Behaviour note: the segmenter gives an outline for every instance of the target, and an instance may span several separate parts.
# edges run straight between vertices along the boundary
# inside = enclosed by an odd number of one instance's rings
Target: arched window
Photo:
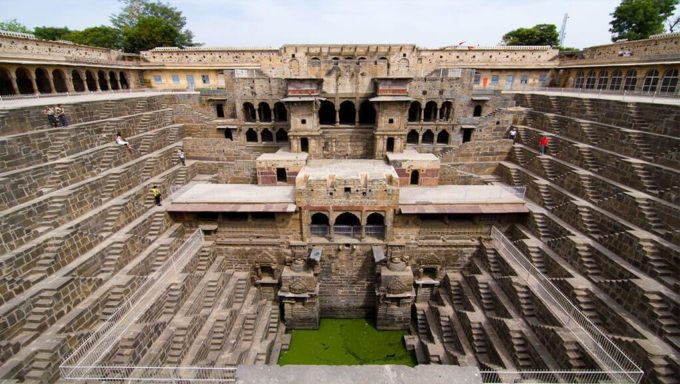
[[[354,214],[349,212],[345,212],[336,217],[334,224],[336,226],[360,226],[361,224],[360,219]]]
[[[74,90],[77,92],[81,92],[85,91],[85,85],[84,81],[81,76],[80,72],[77,70],[73,70],[71,74]]]
[[[86,70],[86,82],[88,90],[89,91],[96,91],[97,89],[97,84],[94,73],[92,71],[88,70],[87,72]]]
[[[419,185],[419,171],[417,170],[413,170],[410,175],[410,179],[409,184],[412,185]]]
[[[251,128],[246,131],[246,141],[249,142],[258,142],[258,136],[256,131]]]
[[[596,78],[595,71],[590,71],[586,79],[585,88],[588,89],[593,89],[595,86]]]
[[[270,122],[272,121],[272,117],[271,110],[269,106],[266,102],[260,102],[258,105],[258,109],[259,121],[264,122]]]
[[[35,73],[35,78],[39,93],[52,93],[52,88],[51,83],[45,71],[41,68],[36,68]]]
[[[437,143],[440,144],[448,144],[450,135],[449,134],[446,130],[441,130],[437,135]]]
[[[102,91],[108,90],[109,89],[107,84],[105,72],[100,70],[99,72],[98,70],[98,80],[99,86]]]
[[[668,69],[664,74],[660,89],[660,93],[675,93],[678,83],[678,69]]]
[[[451,118],[452,113],[453,109],[453,105],[451,101],[447,101],[443,103],[441,108],[439,112],[439,119],[443,121],[449,121]]]
[[[375,124],[376,114],[373,104],[369,100],[365,100],[360,104],[359,115],[359,124],[365,124],[369,125]]]
[[[410,104],[410,105],[408,113],[408,121],[411,122],[416,122],[420,121],[421,109],[421,105],[419,102],[415,101]]]
[[[311,224],[314,225],[329,225],[329,219],[327,215],[325,213],[317,212],[318,213],[314,213],[311,217]]]
[[[336,122],[336,118],[335,107],[333,103],[328,101],[322,101],[320,108],[318,112],[319,118],[319,124],[324,125],[334,125]]]
[[[482,106],[480,105],[476,105],[473,110],[473,117],[478,117],[482,116]]]
[[[340,59],[337,57],[333,57],[331,60],[333,65],[336,66],[339,64]]]
[[[643,92],[654,92],[656,91],[659,79],[659,72],[656,70],[650,70],[646,73],[642,89]]]
[[[274,106],[274,120],[277,122],[286,122],[287,120],[287,111],[285,105],[281,102],[276,102]]]
[[[121,88],[122,89],[129,89],[129,86],[125,73],[121,71],[120,73],[119,71],[119,77]]]
[[[256,120],[256,111],[252,103],[246,101],[243,105],[243,112],[244,120],[247,122],[255,122]]]
[[[109,82],[112,90],[118,90],[119,88],[118,80],[116,78],[115,72],[113,71],[109,71]]]
[[[379,213],[375,212],[370,214],[367,217],[366,224],[369,225],[376,225],[383,226],[385,225],[384,220],[384,216]]]
[[[366,58],[364,57],[359,57],[357,61],[357,64],[360,65],[364,65],[366,62]]]
[[[618,90],[621,88],[622,80],[622,73],[620,70],[616,70],[612,72],[610,85],[609,88],[611,90]]]
[[[273,135],[270,130],[265,128],[261,132],[261,138],[262,142],[273,142]]]
[[[425,108],[424,117],[424,121],[429,122],[431,122],[436,121],[437,115],[437,106],[436,102],[432,101],[426,103]]]
[[[432,131],[428,129],[423,133],[421,142],[424,144],[433,144],[434,142],[434,134]]]
[[[55,69],[52,73],[53,83],[55,91],[59,93],[66,93],[68,90],[66,83],[65,77],[63,71],[59,70],[60,69]]]
[[[321,60],[317,57],[312,57],[309,62],[310,66],[317,67],[321,65]]]
[[[12,82],[10,74],[7,69],[0,68],[0,95],[13,95],[17,93]]]
[[[353,102],[349,101],[345,101],[340,104],[339,116],[340,124],[347,124],[351,125],[355,124],[356,114],[356,110]]]
[[[631,70],[627,71],[624,83],[624,90],[631,91],[631,90],[635,90],[637,83],[637,74],[636,70]]]
[[[608,72],[605,70],[601,70],[599,73],[597,85],[597,89],[600,90],[606,90],[607,88],[608,80]]]
[[[574,88],[583,88],[584,80],[584,73],[583,71],[579,71],[575,79]]]
[[[287,142],[288,140],[288,136],[286,130],[282,128],[280,128],[280,129],[276,131],[276,141],[279,142]]]
[[[419,135],[417,131],[415,130],[410,130],[407,135],[407,144],[418,144]]]

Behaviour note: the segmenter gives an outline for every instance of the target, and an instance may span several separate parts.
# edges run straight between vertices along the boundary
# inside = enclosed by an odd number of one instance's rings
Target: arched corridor
[[[311,215],[311,220],[310,231],[313,236],[327,236],[329,233],[329,217],[324,213],[318,212]]]
[[[375,124],[376,117],[376,113],[373,105],[371,101],[365,100],[360,104],[359,115],[359,123],[362,124],[371,125]]]
[[[15,71],[17,87],[20,94],[32,94],[36,92],[35,88],[34,90],[32,79],[29,72],[25,68],[21,67]]]
[[[260,102],[258,105],[258,110],[257,110],[260,122],[271,122],[272,120],[272,115],[271,110],[269,106],[266,102]]]
[[[98,90],[97,85],[97,83],[93,72],[89,70],[87,71],[86,72],[86,82],[88,90],[89,91],[96,91]]]
[[[38,90],[41,93],[52,93],[52,87],[51,82],[45,70],[41,68],[35,68],[35,79]]]
[[[98,70],[98,80],[99,88],[103,91],[109,90],[108,84],[107,83],[106,76],[105,72],[100,70],[99,72]]]
[[[119,88],[118,79],[117,81],[115,73],[112,71],[111,71],[109,73],[109,82],[112,90],[118,90]]]
[[[274,121],[277,122],[285,122],[288,120],[287,117],[287,110],[285,106],[282,102],[276,102],[274,106]]]
[[[426,104],[425,108],[424,117],[424,121],[428,122],[432,122],[436,121],[437,117],[437,106],[436,102],[432,101],[431,101]]]
[[[54,71],[53,69],[52,75],[54,86],[55,91],[59,93],[63,93],[68,92],[68,90],[65,77],[63,72],[59,69],[55,69]]]
[[[420,121],[421,109],[421,105],[419,102],[415,101],[416,102],[412,102],[409,108],[408,115],[408,121],[411,122],[416,122]]]
[[[9,71],[3,68],[0,68],[0,95],[12,95],[16,94],[12,80]]]
[[[71,73],[72,81],[74,90],[77,92],[83,92],[86,90],[84,81],[79,71],[75,70],[74,69]]]
[[[318,112],[319,120],[319,124],[324,125],[334,125],[336,122],[336,118],[335,107],[333,103],[328,101],[322,101],[320,108]]]
[[[254,122],[257,120],[256,115],[256,111],[252,103],[246,101],[243,105],[243,117],[246,122]]]
[[[339,123],[347,125],[354,125],[356,117],[356,110],[353,102],[349,101],[345,101],[340,104],[339,117]]]
[[[121,87],[121,89],[129,89],[129,85],[125,73],[121,71],[119,74],[119,78]]]

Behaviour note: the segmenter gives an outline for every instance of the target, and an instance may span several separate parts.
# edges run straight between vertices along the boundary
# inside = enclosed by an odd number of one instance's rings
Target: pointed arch
[[[334,223],[334,225],[353,226],[360,226],[361,222],[359,218],[354,214],[349,212],[344,212],[336,217]]]
[[[105,91],[109,89],[106,78],[106,75],[104,71],[103,70],[99,70],[97,73],[99,86],[102,91]]]
[[[269,129],[265,128],[260,133],[262,143],[263,142],[273,142],[274,140],[273,134],[272,133]]]
[[[96,91],[97,89],[97,82],[95,76],[93,72],[87,69],[86,74],[86,82],[88,90],[89,91]]]
[[[407,144],[418,144],[419,139],[419,135],[417,131],[415,130],[410,130],[407,135]]]
[[[429,122],[431,122],[436,121],[437,117],[437,106],[436,102],[432,101],[426,102],[424,116],[424,121]]]
[[[258,142],[258,135],[256,131],[251,128],[247,130],[245,134],[247,143],[248,142]]]
[[[434,142],[434,135],[433,131],[428,129],[423,133],[421,142],[424,144],[433,144]]]
[[[448,132],[449,131],[443,130],[437,134],[437,144],[449,144],[449,140],[450,136]]]
[[[254,122],[257,120],[256,115],[256,111],[252,103],[246,101],[243,105],[243,116],[245,121],[248,122]]]
[[[282,128],[281,128],[276,131],[276,135],[275,135],[277,143],[278,142],[288,142],[288,135],[286,130]]]

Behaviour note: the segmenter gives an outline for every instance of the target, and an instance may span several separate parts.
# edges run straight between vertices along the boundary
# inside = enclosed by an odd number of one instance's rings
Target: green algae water
[[[321,319],[319,330],[293,330],[289,350],[281,353],[278,364],[283,365],[301,364],[308,365],[398,365],[415,366],[416,362],[413,354],[405,349],[403,342],[403,336],[408,333],[404,331],[378,331],[367,319]]]

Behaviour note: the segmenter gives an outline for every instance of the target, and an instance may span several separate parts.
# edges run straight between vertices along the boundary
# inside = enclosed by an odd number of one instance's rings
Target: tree
[[[35,27],[33,34],[38,38],[48,40],[68,40],[67,36],[73,31],[70,30],[66,27],[53,27],[43,26],[41,27]]]
[[[153,17],[141,16],[134,27],[125,28],[122,32],[123,38],[123,47],[126,52],[132,52],[137,53],[141,51],[163,46],[176,46],[176,43],[180,37],[180,33],[172,24],[165,20],[157,17]]]
[[[539,24],[529,28],[519,28],[506,33],[503,37],[504,44],[513,46],[542,45],[557,46],[559,42],[559,35],[556,26],[553,24]]]
[[[0,21],[0,30],[7,31],[25,33],[31,33],[31,30],[21,23],[16,19],[10,19],[8,20]]]
[[[99,26],[97,27],[93,27],[87,28],[81,31],[74,31],[65,38],[78,44],[114,49],[122,49],[122,35],[119,29],[107,26]]]
[[[197,45],[193,42],[193,33],[189,30],[185,29],[186,19],[176,8],[160,1],[138,0],[121,0],[125,5],[121,13],[111,16],[110,20],[114,26],[120,29],[124,37],[123,45],[127,51],[133,46],[138,47],[136,52],[157,47],[149,45],[156,41],[162,41],[163,45],[170,46],[184,47]],[[143,31],[160,30],[166,31],[169,26],[173,29],[174,33],[166,33],[162,36],[145,36]],[[172,42],[167,39],[174,35]]]
[[[612,41],[616,41],[622,39],[634,40],[645,39],[654,34],[664,33],[664,22],[671,17],[679,0],[623,0],[611,15],[614,19],[610,22],[611,28],[608,30],[613,33],[612,37]]]

